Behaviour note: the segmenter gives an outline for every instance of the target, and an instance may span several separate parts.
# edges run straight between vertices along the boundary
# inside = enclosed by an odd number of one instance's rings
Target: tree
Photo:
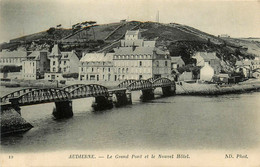
[[[53,27],[52,27],[48,29],[47,32],[49,35],[53,35],[53,33],[54,33],[56,29]]]

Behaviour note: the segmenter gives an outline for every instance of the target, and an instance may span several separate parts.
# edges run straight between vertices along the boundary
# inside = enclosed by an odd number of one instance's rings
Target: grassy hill
[[[8,49],[13,50],[19,48],[23,48],[28,50],[47,49],[51,50],[51,48],[55,41],[59,43],[62,51],[66,51],[74,49],[78,52],[88,52],[105,51],[110,52],[115,47],[119,46],[119,40],[123,38],[127,30],[140,30],[143,38],[147,40],[157,40],[156,46],[163,48],[167,48],[170,52],[171,56],[181,56],[187,64],[192,62],[191,55],[197,51],[216,51],[218,57],[231,66],[238,60],[246,58],[253,58],[260,55],[260,42],[256,40],[252,40],[229,38],[220,38],[188,26],[175,23],[165,24],[153,22],[146,22],[132,21],[130,22],[104,24],[92,26],[76,31],[69,29],[56,29],[51,32],[47,30],[26,36],[14,39],[7,43],[0,45],[0,49]]]

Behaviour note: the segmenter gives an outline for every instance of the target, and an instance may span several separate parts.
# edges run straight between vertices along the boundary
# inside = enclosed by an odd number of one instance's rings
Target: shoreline
[[[244,93],[252,91],[259,91],[260,89],[260,81],[258,80],[249,80],[251,81],[241,82],[237,84],[227,84],[223,85],[209,84],[203,84],[195,83],[191,84],[183,82],[181,84],[176,84],[176,95],[202,95],[200,96],[207,95],[222,95],[227,94]]]
[[[238,83],[239,84],[228,84],[220,85],[214,84],[192,83],[187,83],[182,81],[180,82],[176,82],[176,94],[174,95],[219,95],[235,93],[240,93],[252,91],[258,91],[260,88],[260,79],[252,79],[247,81]],[[1,86],[5,86],[7,88],[17,88],[22,87],[43,88],[60,88],[75,84],[99,84],[104,86],[110,89],[116,88],[118,84],[122,82],[123,81],[102,82],[103,81],[97,82],[91,81],[85,82],[87,81],[67,81],[66,84],[56,83],[58,82],[52,82],[44,80],[37,80],[33,81],[29,80],[12,80],[8,82],[6,81],[1,81],[0,84]]]

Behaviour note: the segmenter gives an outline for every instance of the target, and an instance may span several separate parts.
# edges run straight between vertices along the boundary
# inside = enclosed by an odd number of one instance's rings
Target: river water
[[[140,92],[134,92],[132,96],[133,101],[133,105],[108,110],[101,113],[96,113],[92,112],[91,104],[94,99],[92,98],[78,99],[73,101],[73,107],[74,117],[67,119],[55,120],[52,115],[53,103],[42,104],[22,107],[21,113],[23,118],[35,127],[25,133],[9,136],[1,137],[1,150],[5,152],[40,152],[44,151],[77,150],[130,149],[236,149],[242,149],[253,148],[259,145],[260,141],[260,92],[254,92],[242,94],[233,94],[217,96],[176,96],[163,98],[159,97],[152,101],[143,103],[139,101]],[[0,88],[2,95],[11,90]]]

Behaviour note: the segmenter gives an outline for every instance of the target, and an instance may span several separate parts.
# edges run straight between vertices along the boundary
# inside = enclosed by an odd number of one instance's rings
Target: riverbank
[[[256,91],[260,90],[260,80],[258,79],[253,79],[243,82],[241,82],[237,84],[228,84],[222,85],[212,84],[192,83],[193,84],[182,82],[176,83],[176,95],[219,95],[233,93],[241,93],[251,91]]]
[[[242,82],[241,82],[237,84],[228,84],[220,85],[214,84],[196,83],[176,82],[176,95],[218,95],[232,93],[241,93],[249,91],[256,91],[260,89],[260,79],[253,79]],[[78,84],[99,84],[104,86],[108,88],[109,89],[113,89],[117,87],[117,85],[121,83],[123,81],[112,81],[108,82],[96,81],[80,81],[76,80],[72,81],[68,81],[67,80],[65,84],[55,81],[37,80],[24,80],[14,79],[16,80],[6,81],[2,81],[0,82],[1,86],[12,87],[25,87],[46,88],[61,88],[69,85]]]
[[[75,80],[67,81],[64,83],[59,82],[57,81],[39,80],[31,80],[15,79],[11,79],[13,80],[4,81],[0,81],[0,85],[3,86],[11,88],[12,87],[25,87],[44,88],[60,88],[71,85],[78,84],[99,84],[104,86],[110,89],[116,88],[118,84],[119,84],[123,81],[109,81],[111,82],[103,81],[81,81]]]
[[[7,135],[12,133],[16,133],[23,132],[30,130],[33,126],[29,123],[23,118],[21,116],[14,108],[8,108],[10,109],[1,110],[1,135]]]

